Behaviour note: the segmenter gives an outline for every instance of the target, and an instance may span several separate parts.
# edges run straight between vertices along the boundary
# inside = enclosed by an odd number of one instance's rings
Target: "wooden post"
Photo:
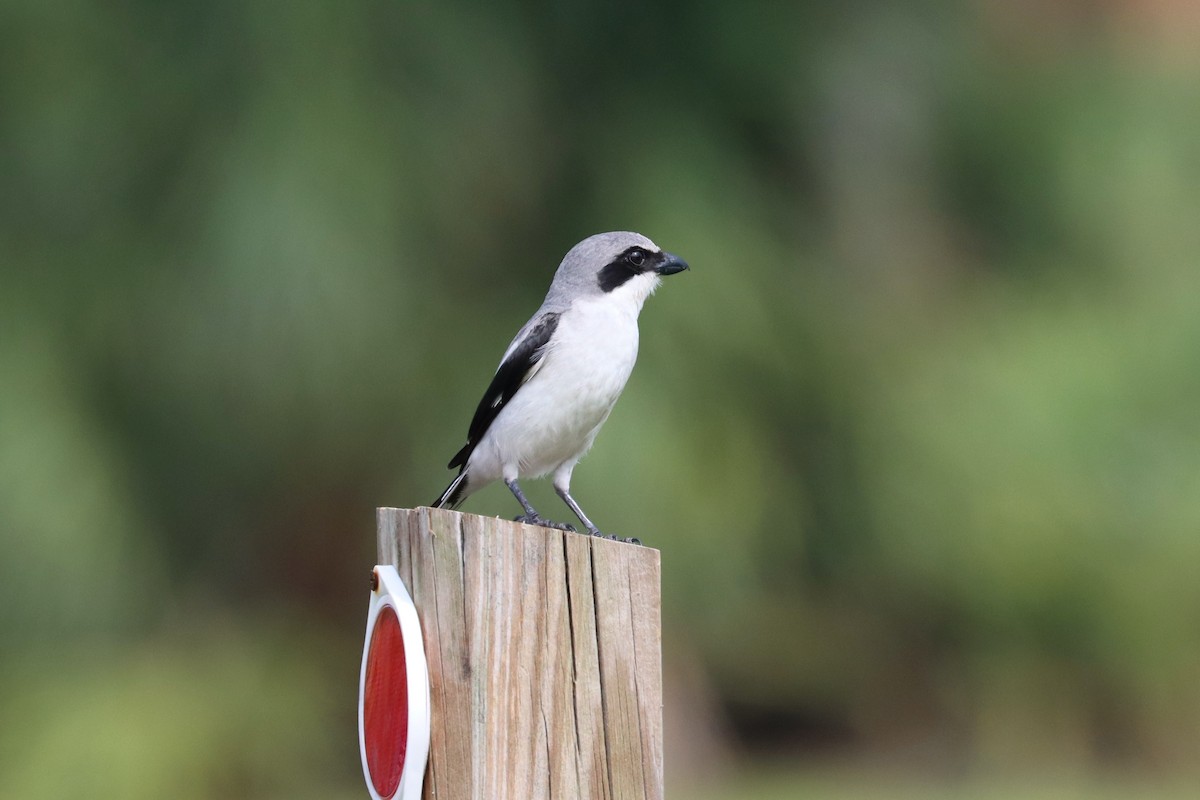
[[[646,547],[490,518],[422,507],[415,509],[378,509],[379,563],[394,564],[413,596],[421,622],[430,671],[432,734],[423,800],[661,800],[664,796],[659,552]]]

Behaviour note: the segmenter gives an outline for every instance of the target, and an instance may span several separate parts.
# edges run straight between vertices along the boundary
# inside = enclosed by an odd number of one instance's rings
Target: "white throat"
[[[635,317],[639,314],[646,300],[657,288],[661,281],[661,277],[654,272],[645,272],[627,281],[607,294],[608,301],[626,310]]]

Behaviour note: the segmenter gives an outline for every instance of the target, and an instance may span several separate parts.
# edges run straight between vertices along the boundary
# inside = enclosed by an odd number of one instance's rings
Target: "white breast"
[[[565,462],[577,460],[590,446],[602,423],[606,420],[629,377],[636,360],[638,345],[637,315],[645,298],[654,287],[629,286],[632,291],[620,296],[617,292],[578,301],[562,314],[540,370],[517,393],[497,417],[471,457],[471,472],[491,479],[512,475],[519,477],[541,477]],[[644,282],[638,278],[628,284]]]

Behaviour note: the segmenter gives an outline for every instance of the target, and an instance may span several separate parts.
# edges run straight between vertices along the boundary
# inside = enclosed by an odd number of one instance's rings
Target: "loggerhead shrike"
[[[639,339],[637,319],[645,300],[660,284],[660,277],[689,269],[685,261],[660,249],[646,237],[630,231],[595,234],[571,248],[559,265],[543,304],[511,342],[471,421],[466,443],[447,465],[461,471],[432,506],[456,508],[470,494],[501,478],[526,512],[515,521],[567,530],[574,527],[542,519],[526,498],[516,481],[553,474],[554,489],[593,536],[602,535],[568,491],[573,469],[592,444],[625,385],[636,360]]]

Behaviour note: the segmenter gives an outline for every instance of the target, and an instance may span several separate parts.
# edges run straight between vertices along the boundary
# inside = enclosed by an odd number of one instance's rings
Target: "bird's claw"
[[[579,532],[572,524],[552,521],[535,514],[527,514],[513,518],[514,522],[539,526],[574,533]],[[592,536],[603,539],[638,545],[642,544],[641,540],[635,537],[625,538],[612,534],[606,534],[598,529],[589,529],[588,533]]]
[[[513,518],[515,522],[533,525],[570,532],[577,532],[576,528],[568,523],[562,523],[549,520],[535,514],[528,514]]]
[[[634,537],[626,538],[620,537],[614,534],[605,534],[598,529],[593,529],[588,532],[594,537],[638,545],[642,544],[639,538]]]

